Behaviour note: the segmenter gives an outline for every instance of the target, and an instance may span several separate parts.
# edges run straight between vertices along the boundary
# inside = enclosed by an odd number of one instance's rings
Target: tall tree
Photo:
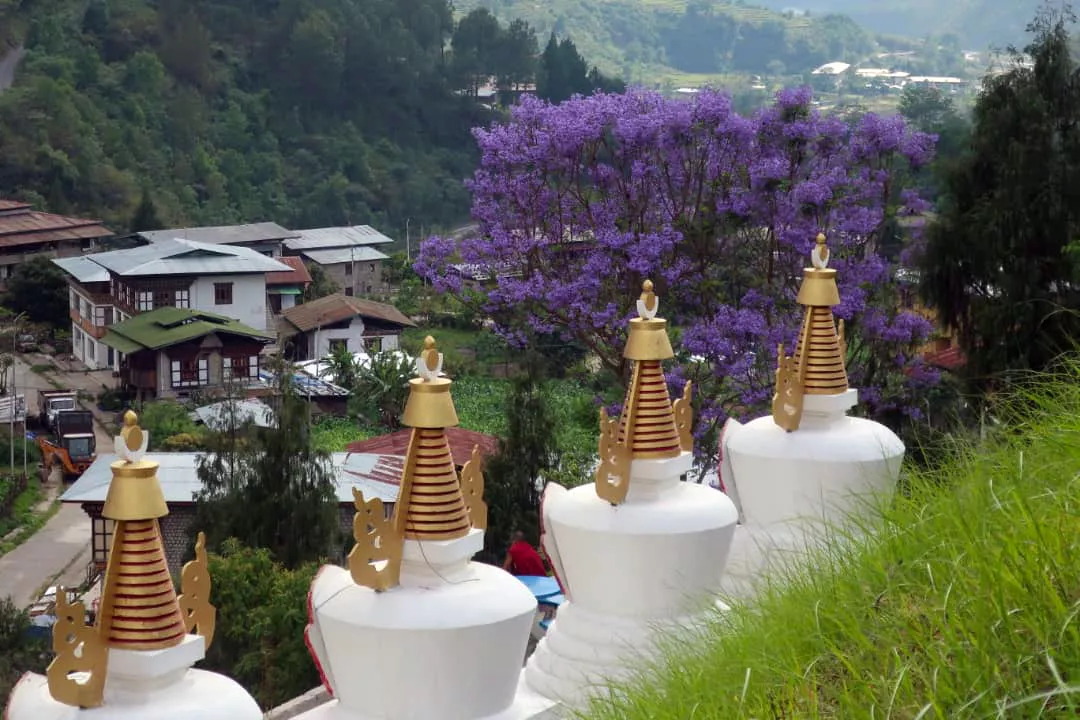
[[[164,225],[161,221],[158,215],[156,206],[151,196],[148,188],[144,188],[142,194],[140,202],[132,218],[130,229],[133,233],[163,229]]]
[[[489,77],[496,74],[500,51],[504,40],[503,31],[497,20],[487,8],[478,7],[465,16],[458,24],[452,39],[453,67],[456,76],[474,96]]]
[[[39,255],[17,266],[8,281],[7,291],[4,297],[4,305],[13,312],[18,313],[25,312],[30,321],[50,324],[55,328],[70,327],[68,286],[64,273],[47,256]]]
[[[295,390],[291,369],[279,361],[273,364],[277,379],[272,426],[268,428],[245,428],[241,418],[234,413],[212,442],[211,450],[198,458],[196,471],[203,486],[196,496],[196,517],[191,529],[205,531],[211,548],[219,548],[226,539],[235,538],[248,547],[268,549],[278,562],[291,569],[329,556],[337,547],[339,520],[335,475],[329,454],[312,447],[309,404]]]
[[[1063,350],[1073,348],[1080,331],[1077,238],[1080,220],[1080,83],[1070,52],[1067,26],[1072,14],[1046,7],[1027,28],[1035,37],[1024,50],[1034,63],[1028,66],[1014,50],[1014,66],[1006,74],[987,78],[975,107],[971,152],[948,174],[943,205],[937,222],[930,227],[922,267],[922,291],[925,299],[939,310],[943,320],[958,331],[961,344],[968,356],[968,377],[981,387],[1007,369],[1042,369]]]
[[[535,79],[539,50],[536,35],[528,23],[520,19],[515,19],[507,27],[501,36],[495,56],[499,87],[503,91],[515,91]]]

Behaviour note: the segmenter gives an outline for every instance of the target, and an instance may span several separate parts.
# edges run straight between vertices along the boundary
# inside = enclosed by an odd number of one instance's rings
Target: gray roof
[[[187,240],[164,240],[143,246],[94,254],[84,257],[122,276],[139,276],[262,273],[292,270],[289,266],[246,247],[218,245]]]
[[[55,258],[51,260],[80,283],[109,282],[110,274],[104,267],[84,256],[77,256],[65,258]]]
[[[192,413],[193,419],[213,429],[225,425],[227,421],[225,414],[228,410],[229,403],[234,401],[236,408],[236,415],[242,421],[249,418],[257,427],[272,427],[272,410],[264,403],[258,400],[240,400],[228,401],[215,403],[196,408]]]
[[[343,263],[380,261],[388,259],[387,255],[371,247],[355,246],[351,247],[317,250],[305,250],[301,252],[304,257],[320,265],[329,265]]]
[[[366,499],[377,497],[387,503],[396,502],[399,489],[397,485],[375,479],[375,475],[389,467],[401,468],[400,457],[358,453],[332,453],[332,459],[337,478],[337,494],[340,504],[352,504],[354,500],[352,493],[353,488],[360,490]],[[200,453],[183,452],[147,453],[143,459],[159,463],[157,475],[167,504],[179,504],[192,503],[194,495],[203,487],[196,473],[196,461]],[[94,462],[61,497],[63,503],[104,503],[112,477],[111,464],[118,459],[114,454],[99,454]]]
[[[152,243],[175,239],[182,239],[211,244],[246,244],[271,241],[280,241],[296,237],[297,233],[272,222],[237,225],[171,229],[139,232],[139,236]]]
[[[392,239],[367,225],[321,228],[296,231],[297,237],[285,240],[285,246],[294,251],[337,248],[354,246],[377,245],[392,243]]]

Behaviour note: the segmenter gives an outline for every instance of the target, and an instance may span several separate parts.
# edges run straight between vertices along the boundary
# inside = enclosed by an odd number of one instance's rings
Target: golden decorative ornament
[[[399,585],[404,543],[402,536],[395,531],[393,521],[385,517],[385,509],[382,500],[377,497],[365,502],[362,493],[354,488],[353,493],[356,512],[353,523],[353,534],[355,543],[348,556],[349,571],[355,583],[382,592]],[[382,567],[377,567],[376,563],[382,563]]]
[[[673,414],[682,452],[693,452],[693,437],[692,433],[693,419],[692,396],[692,381],[685,384],[682,397],[673,403]]]
[[[475,529],[486,530],[488,522],[488,508],[483,498],[484,488],[484,479],[482,471],[482,459],[480,455],[479,446],[474,446],[470,459],[463,467],[461,473],[461,486],[471,526]]]
[[[797,430],[801,422],[804,395],[831,395],[846,392],[849,386],[846,371],[846,345],[844,341],[842,322],[839,332],[831,308],[841,302],[836,282],[836,270],[827,267],[831,256],[824,234],[819,234],[811,254],[811,268],[804,269],[804,278],[796,300],[805,308],[794,357],[787,357],[781,352],[778,358],[777,385],[773,403],[773,417],[776,424],[789,432]]]
[[[633,458],[630,448],[619,440],[620,424],[617,419],[609,419],[606,409],[600,408],[600,435],[598,445],[599,465],[596,471],[595,481],[596,493],[602,499],[614,505],[618,505],[625,501],[629,489],[630,479],[630,470]]]
[[[183,566],[181,574],[181,594],[177,600],[183,617],[186,633],[199,633],[204,639],[205,649],[209,649],[213,640],[216,622],[216,608],[210,603],[211,581],[205,544],[205,533],[199,531],[195,547],[195,558]]]
[[[69,603],[67,589],[59,586],[56,593],[56,614],[57,620],[52,629],[52,644],[55,655],[46,672],[47,684],[51,697],[58,702],[70,706],[82,708],[94,708],[102,705],[108,657],[107,650],[96,628],[87,624],[84,604],[80,602]],[[83,679],[72,678],[72,673],[86,673]]]
[[[395,530],[408,540],[448,540],[463,537],[469,533],[471,526],[460,482],[445,434],[442,429],[415,428],[412,433],[398,498],[394,510]]]

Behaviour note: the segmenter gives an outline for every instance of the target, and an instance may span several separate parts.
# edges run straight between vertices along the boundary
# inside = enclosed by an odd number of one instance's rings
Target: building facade
[[[306,303],[283,312],[279,322],[279,337],[286,354],[295,360],[320,359],[340,349],[355,353],[360,352],[371,353],[399,349],[401,331],[408,327],[415,327],[415,323],[391,305],[337,293]]]
[[[99,242],[114,234],[97,220],[81,219],[35,211],[26,203],[8,200],[0,200],[0,290],[6,289],[7,280],[18,265],[43,255],[50,258],[77,257],[96,249]]]
[[[383,263],[390,258],[378,248],[385,248],[392,244],[393,240],[367,225],[360,226],[321,228],[296,231],[297,237],[284,241],[284,254],[302,257],[305,263],[318,265],[327,277],[335,283],[346,296],[383,297],[389,292],[383,277]]]

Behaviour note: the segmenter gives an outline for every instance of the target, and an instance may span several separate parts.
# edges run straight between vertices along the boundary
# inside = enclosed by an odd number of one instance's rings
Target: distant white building
[[[851,64],[837,61],[828,63],[821,66],[812,71],[812,74],[817,75],[840,75],[846,72],[851,68]]]

